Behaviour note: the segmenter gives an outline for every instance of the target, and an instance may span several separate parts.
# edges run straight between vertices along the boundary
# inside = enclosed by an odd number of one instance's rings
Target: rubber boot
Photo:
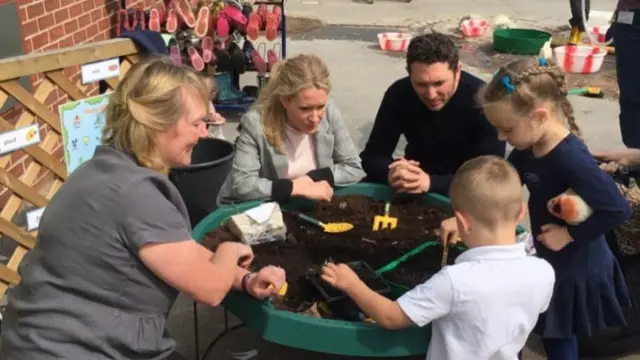
[[[571,45],[577,45],[581,43],[582,33],[577,27],[572,27],[568,44]]]
[[[224,72],[220,73],[217,73],[214,75],[218,91],[217,103],[224,104],[238,104],[251,101],[251,99],[247,99],[247,95],[246,93],[235,88],[232,83],[232,77],[230,72]]]

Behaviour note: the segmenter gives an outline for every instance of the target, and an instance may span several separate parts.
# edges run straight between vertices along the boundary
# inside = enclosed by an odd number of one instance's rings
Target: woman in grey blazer
[[[266,87],[262,89],[255,106],[241,118],[240,135],[236,140],[236,153],[231,171],[221,189],[218,198],[218,205],[261,199],[282,201],[294,196],[327,201],[331,199],[334,186],[346,186],[359,182],[365,175],[362,169],[358,152],[335,104],[328,97],[330,91],[329,72],[325,63],[315,55],[299,55],[279,62],[271,73],[271,77]]]

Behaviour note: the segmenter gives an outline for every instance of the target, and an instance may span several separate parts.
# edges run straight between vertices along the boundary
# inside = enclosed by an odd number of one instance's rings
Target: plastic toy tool
[[[390,201],[386,201],[384,208],[384,215],[382,216],[379,215],[374,217],[373,231],[378,231],[381,229],[395,229],[397,226],[398,218],[390,217],[389,214],[391,203]]]
[[[320,221],[300,213],[296,213],[298,218],[311,224],[316,225],[323,228],[324,232],[329,233],[341,233],[349,231],[353,228],[353,224],[347,223],[324,223]]]

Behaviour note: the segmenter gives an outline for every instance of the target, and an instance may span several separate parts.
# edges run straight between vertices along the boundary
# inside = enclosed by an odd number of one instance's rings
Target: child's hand
[[[356,283],[360,280],[358,276],[348,265],[344,264],[339,264],[329,263],[322,267],[322,273],[321,275],[322,279],[334,287],[345,292]]]
[[[451,245],[455,245],[460,240],[459,229],[458,231],[457,221],[455,217],[450,218],[446,219],[441,222],[440,228],[437,233],[443,246]]]
[[[567,227],[554,224],[546,224],[541,227],[542,233],[538,235],[537,240],[541,242],[548,248],[553,251],[560,251],[570,243],[574,241],[568,231]]]

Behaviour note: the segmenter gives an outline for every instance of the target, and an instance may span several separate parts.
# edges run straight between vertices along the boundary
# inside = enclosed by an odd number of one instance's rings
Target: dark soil
[[[424,282],[431,277],[441,269],[443,250],[442,245],[428,247],[423,251],[411,257],[392,270],[383,274],[384,278],[389,281],[411,288]],[[447,264],[452,265],[457,257],[462,252],[457,247],[450,247],[447,257]]]
[[[288,232],[286,241],[267,243],[254,246],[255,258],[251,267],[258,269],[267,265],[276,265],[285,269],[289,285],[286,299],[278,305],[285,309],[298,312],[306,310],[313,302],[320,300],[318,292],[306,277],[315,272],[327,261],[342,263],[365,261],[372,269],[377,269],[391,262],[426,241],[436,237],[435,230],[439,228],[440,222],[449,216],[441,210],[426,206],[421,198],[411,197],[395,199],[391,207],[389,215],[398,219],[397,227],[393,230],[372,231],[374,215],[383,215],[384,203],[362,196],[337,196],[329,203],[319,203],[312,207],[298,211],[326,223],[335,222],[349,222],[355,226],[351,231],[340,234],[324,233],[320,228],[302,221],[289,212],[284,212],[284,219]],[[415,278],[422,278],[428,270],[440,264],[441,257],[436,252],[424,266],[410,267],[396,278],[400,284],[411,284]],[[223,226],[206,235],[202,245],[214,249],[221,242],[238,240]]]

